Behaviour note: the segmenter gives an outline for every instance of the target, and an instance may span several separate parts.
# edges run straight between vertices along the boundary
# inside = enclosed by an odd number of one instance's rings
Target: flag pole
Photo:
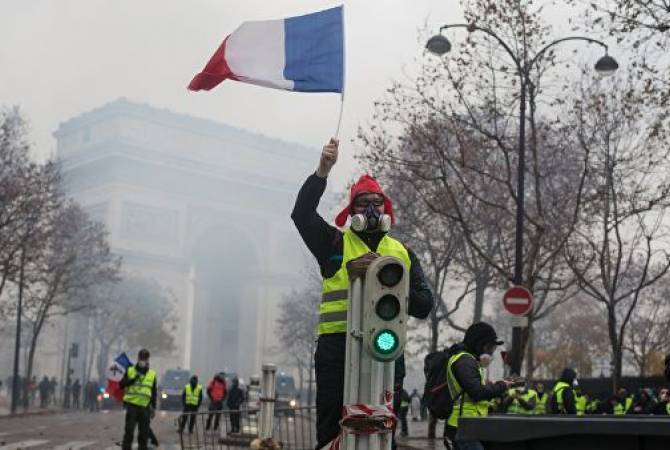
[[[338,139],[343,115],[344,98],[344,94],[342,94],[341,97],[341,101],[340,105],[339,114],[335,135],[334,135],[336,139]]]
[[[346,44],[345,21],[345,15],[344,11],[346,5],[342,4],[342,59],[342,85],[341,100],[338,120],[336,129],[335,134],[335,138],[339,140],[339,135],[343,114],[344,101],[344,97],[346,81]]]

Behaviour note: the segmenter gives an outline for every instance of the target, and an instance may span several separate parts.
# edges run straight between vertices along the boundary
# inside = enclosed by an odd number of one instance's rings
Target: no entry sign
[[[503,299],[503,304],[505,308],[510,314],[520,316],[527,314],[530,310],[532,306],[532,294],[526,288],[519,286],[515,286],[508,289],[505,293]]]

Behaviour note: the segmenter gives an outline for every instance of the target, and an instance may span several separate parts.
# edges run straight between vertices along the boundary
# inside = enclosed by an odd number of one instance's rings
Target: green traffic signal
[[[379,353],[383,355],[389,355],[393,353],[398,348],[399,342],[398,336],[393,331],[388,329],[384,329],[377,333],[374,338],[374,344],[375,350]]]

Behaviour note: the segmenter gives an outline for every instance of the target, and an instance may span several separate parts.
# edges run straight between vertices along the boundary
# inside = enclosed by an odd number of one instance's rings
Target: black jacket
[[[237,386],[232,386],[228,394],[226,402],[229,409],[239,409],[240,405],[244,402],[244,392]]]
[[[488,400],[502,396],[506,390],[506,386],[504,382],[500,382],[483,384],[481,382],[480,367],[479,362],[476,358],[465,355],[452,364],[452,372],[456,380],[470,399],[476,402],[483,400]],[[466,348],[463,344],[456,344],[449,349],[452,354],[464,351],[472,352]]]
[[[312,173],[307,179],[299,191],[291,217],[303,240],[319,264],[321,275],[325,278],[330,278],[340,269],[343,259],[343,232],[329,224],[318,214],[317,209],[320,199],[325,191],[327,180]],[[408,255],[411,263],[410,272],[410,287],[408,311],[409,315],[421,319],[427,318],[433,306],[433,295],[426,281],[420,264],[414,253],[408,248]],[[339,353],[344,358],[346,344],[345,333],[336,333],[319,336],[320,345],[328,346],[329,352]],[[375,251],[384,233],[372,234],[362,233],[358,235],[368,246],[371,250]],[[404,355],[396,360],[395,369],[395,381],[401,380],[405,377]]]
[[[124,389],[137,381],[139,377],[131,379],[128,378],[127,371],[123,377],[120,383],[120,388]],[[152,392],[151,396],[150,405],[152,409],[156,409],[157,389],[156,379],[155,378],[152,388]],[[145,374],[148,368],[141,368],[136,365],[135,364],[135,368],[138,373]]]

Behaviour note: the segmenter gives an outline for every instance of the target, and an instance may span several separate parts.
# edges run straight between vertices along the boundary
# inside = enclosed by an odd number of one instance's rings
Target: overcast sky
[[[192,76],[202,68],[224,37],[245,20],[273,19],[303,14],[338,5],[343,1],[314,0],[33,0],[2,0],[0,19],[0,104],[19,105],[32,124],[33,138],[40,155],[46,155],[56,147],[52,135],[60,122],[122,96],[131,100],[211,119],[267,135],[318,147],[335,131],[340,97],[335,94],[308,94],[284,92],[228,81],[209,92],[188,93],[186,87]],[[351,140],[358,125],[371,116],[374,100],[379,99],[392,80],[411,70],[422,55],[423,43],[418,41],[417,30],[427,24],[436,28],[442,23],[460,20],[462,15],[456,0],[360,0],[345,2],[346,63],[347,67],[345,110],[341,133],[343,159],[334,172],[335,187],[352,177]]]

